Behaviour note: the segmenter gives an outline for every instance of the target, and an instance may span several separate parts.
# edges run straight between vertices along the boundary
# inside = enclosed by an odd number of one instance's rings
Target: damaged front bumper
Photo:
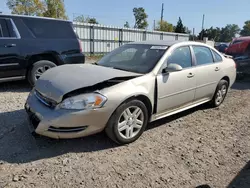
[[[111,116],[112,110],[106,106],[102,108],[98,109],[84,110],[68,110],[57,108],[50,108],[37,99],[37,98],[32,91],[26,102],[25,107],[28,117],[29,121],[29,125],[30,131],[34,133],[52,138],[58,139],[62,139],[77,138],[86,136],[94,134],[102,131],[105,127],[108,121],[110,116]]]

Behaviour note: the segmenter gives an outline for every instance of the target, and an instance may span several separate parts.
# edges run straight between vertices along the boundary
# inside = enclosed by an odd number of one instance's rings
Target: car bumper
[[[63,64],[80,64],[85,63],[85,55],[82,53],[77,53],[75,54],[70,54],[64,55],[60,55],[60,59],[65,63]]]
[[[39,101],[34,94],[31,93],[28,98],[25,107],[28,116],[29,124],[30,131],[34,133],[52,138],[58,139],[62,139],[77,138],[86,136],[94,134],[102,131],[105,127],[111,115],[111,110],[107,107],[102,108],[95,110],[80,110],[82,111],[59,109],[52,109]]]

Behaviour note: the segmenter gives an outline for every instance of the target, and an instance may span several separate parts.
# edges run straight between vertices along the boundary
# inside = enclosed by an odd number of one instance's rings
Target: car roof
[[[132,42],[127,44],[136,44],[151,45],[158,45],[171,46],[175,44],[191,45],[199,45],[208,46],[207,44],[200,42],[192,41],[188,41],[172,40],[145,40],[147,41]]]
[[[141,41],[128,43],[131,44],[137,44],[152,45],[159,45],[172,46],[172,45],[177,43],[181,41],[178,41],[174,40],[176,41],[164,40],[147,40],[145,41]]]
[[[233,41],[244,40],[250,40],[250,36],[246,36],[242,37],[234,38]]]
[[[15,17],[28,18],[41,19],[54,20],[58,21],[71,22],[70,20],[66,20],[54,18],[47,17],[35,16],[22,15],[12,14],[0,14],[0,17],[5,17],[3,16],[11,17]]]

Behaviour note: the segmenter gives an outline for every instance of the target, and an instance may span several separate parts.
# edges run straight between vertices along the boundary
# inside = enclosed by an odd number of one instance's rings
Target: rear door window
[[[74,31],[70,22],[56,20],[44,19],[31,18],[27,18],[23,20],[25,24],[31,31],[36,38],[52,38],[61,39],[72,38],[76,38],[75,32]]]
[[[208,47],[200,46],[193,46],[194,53],[196,58],[196,62],[198,66],[201,65],[212,64],[214,60],[213,61],[213,57],[212,53]]]
[[[10,34],[8,28],[7,21],[4,19],[0,18],[0,38],[10,37]]]

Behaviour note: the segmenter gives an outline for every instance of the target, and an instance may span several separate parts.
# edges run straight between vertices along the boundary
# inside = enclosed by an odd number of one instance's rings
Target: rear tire
[[[30,69],[28,71],[27,78],[31,86],[34,86],[36,81],[38,80],[41,75],[49,69],[57,66],[56,64],[50,61],[46,60],[40,60],[42,61],[38,61],[32,65]]]
[[[221,105],[223,102],[227,94],[229,85],[228,81],[224,80],[221,80],[218,85],[213,98],[211,102],[211,106],[213,107],[217,107]]]
[[[123,144],[128,144],[133,142],[137,140],[142,134],[146,127],[148,123],[148,113],[147,109],[145,105],[142,101],[136,100],[132,100],[127,102],[120,105],[115,111],[109,120],[109,121],[105,129],[105,131],[108,137],[117,143],[122,145]]]

